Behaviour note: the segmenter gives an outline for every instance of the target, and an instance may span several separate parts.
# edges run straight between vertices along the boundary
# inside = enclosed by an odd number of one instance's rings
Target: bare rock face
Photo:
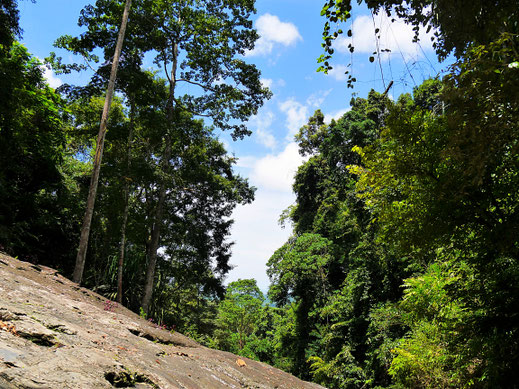
[[[102,296],[80,287],[50,268],[34,265],[0,254],[0,388],[50,389],[69,388],[79,389],[124,387],[165,389],[174,388],[204,389],[211,388],[323,388],[318,385],[302,381],[286,373],[262,363],[225,352],[209,349],[178,333],[173,333],[157,328],[124,307],[108,304]]]

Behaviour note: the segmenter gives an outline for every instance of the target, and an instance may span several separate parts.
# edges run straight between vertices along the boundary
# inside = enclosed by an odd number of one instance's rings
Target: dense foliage
[[[9,252],[47,264],[61,263],[67,267],[67,258],[73,247],[76,234],[75,222],[75,213],[82,204],[74,199],[78,189],[72,182],[74,176],[81,171],[80,163],[71,160],[66,148],[69,131],[66,105],[62,98],[46,84],[40,62],[31,56],[23,46],[14,42],[9,48],[0,53],[0,65],[3,75],[0,81],[0,234],[0,245]]]
[[[230,269],[231,244],[228,240],[232,223],[231,214],[236,205],[251,202],[255,192],[245,179],[233,173],[235,158],[229,155],[214,133],[214,127],[231,130],[233,137],[240,138],[250,133],[243,124],[271,93],[260,85],[258,69],[236,57],[252,47],[258,37],[249,18],[254,11],[252,2],[228,1],[223,9],[207,2],[165,2],[161,8],[156,2],[134,1],[129,25],[132,35],[125,43],[116,85],[118,96],[113,101],[104,148],[103,163],[94,213],[83,283],[115,300],[116,294],[122,303],[138,312],[145,305],[144,314],[167,325],[203,333],[212,332],[204,326],[204,310],[224,295],[223,278]],[[43,65],[14,40],[21,32],[18,22],[17,2],[2,2],[2,46],[0,62],[1,81],[0,132],[0,248],[24,259],[53,266],[70,276],[90,177],[96,134],[99,126],[110,63],[123,5],[113,1],[98,1],[82,10],[79,23],[88,30],[77,38],[67,36],[59,38],[56,44],[82,56],[88,61],[99,61],[93,49],[103,46],[106,61],[96,71],[87,85],[64,85],[56,91],[49,87],[43,77]],[[151,50],[157,53],[156,65],[170,69],[164,80],[141,66],[144,55]],[[85,65],[64,63],[53,53],[48,60],[57,72],[85,71]],[[176,95],[175,84],[187,81],[201,90],[193,95]],[[214,34],[203,39],[195,30],[210,23]],[[212,117],[212,127],[207,126],[197,115]]]
[[[365,1],[370,10],[393,11],[415,27],[435,26],[436,52],[441,59],[453,51],[457,59],[444,79],[430,79],[395,101],[376,91],[350,101],[351,108],[341,119],[327,123],[318,109],[294,138],[305,161],[298,169],[293,186],[297,202],[283,213],[282,220],[293,227],[293,235],[267,261],[271,286],[265,296],[253,280],[239,280],[224,287],[232,245],[228,240],[234,206],[252,201],[255,193],[246,180],[233,172],[234,159],[198,115],[211,116],[214,125],[238,138],[249,134],[242,122],[257,110],[269,93],[259,82],[259,71],[240,57],[258,38],[250,23],[253,1],[135,1],[116,88],[118,92],[110,114],[98,198],[94,214],[84,284],[115,300],[120,274],[124,281],[119,294],[122,304],[163,325],[173,327],[210,346],[260,360],[331,388],[519,388],[519,207],[519,25],[515,1],[474,1],[463,7],[448,1]],[[62,36],[56,44],[95,62],[94,48],[104,48],[105,61],[85,86],[65,86],[55,91],[44,81],[42,65],[14,40],[21,32],[15,0],[0,5],[0,110],[0,249],[24,259],[53,266],[70,276],[92,167],[93,151],[122,2],[100,0],[83,10],[80,21],[87,31],[79,37]],[[350,18],[351,1],[328,0],[322,11],[326,18],[323,66],[333,56],[331,26]],[[152,52],[157,65],[168,70],[165,80],[142,68],[143,57]],[[84,68],[50,56],[54,67],[65,73]],[[188,83],[200,91],[191,95],[178,95],[177,83]]]

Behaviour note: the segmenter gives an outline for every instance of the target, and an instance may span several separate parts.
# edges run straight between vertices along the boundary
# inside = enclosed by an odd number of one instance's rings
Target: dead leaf
[[[0,330],[2,330],[10,333],[16,336],[18,335],[14,325],[12,324],[6,323],[2,321],[0,321]]]

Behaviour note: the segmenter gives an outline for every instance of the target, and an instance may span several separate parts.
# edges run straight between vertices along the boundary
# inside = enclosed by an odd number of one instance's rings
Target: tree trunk
[[[131,4],[131,0],[126,0],[120,30],[119,32],[108,86],[97,140],[95,158],[94,156],[93,170],[89,190],[86,209],[82,226],[80,240],[73,277],[73,281],[79,284],[82,280],[87,250],[91,224],[95,201],[99,178],[102,157],[107,126],[107,121],[115,86],[118,66]]]
[[[125,251],[126,231],[129,208],[130,172],[131,154],[133,135],[134,124],[135,106],[132,98],[130,105],[130,119],[127,150],[127,160],[126,173],[124,187],[124,205],[123,218],[121,230],[121,237],[119,258],[118,265],[117,292],[117,302],[122,305],[122,299],[123,291],[122,287],[123,281],[123,268]]]
[[[148,253],[148,262],[145,280],[144,292],[141,305],[143,310],[146,315],[149,313],[149,307],[153,291],[155,271],[157,259],[157,254],[160,241],[160,232],[162,224],[163,212],[166,195],[166,187],[165,178],[163,178],[159,188],[159,196],[156,209]],[[162,169],[165,174],[169,167],[169,160],[171,156],[171,140],[170,136],[166,136],[166,149],[163,158]]]
[[[168,131],[166,135],[166,139],[165,149],[161,165],[163,174],[163,178],[160,183],[159,191],[159,195],[151,237],[149,249],[149,255],[143,296],[141,304],[145,314],[149,314],[149,307],[153,293],[154,279],[157,257],[157,252],[159,247],[164,205],[166,197],[167,185],[166,179],[170,164],[171,152],[171,135]],[[172,48],[173,52],[173,57],[170,81],[169,95],[166,109],[170,128],[174,119],[174,113],[175,109],[174,102],[174,98],[176,83],[176,77],[178,50],[178,44],[174,43]]]

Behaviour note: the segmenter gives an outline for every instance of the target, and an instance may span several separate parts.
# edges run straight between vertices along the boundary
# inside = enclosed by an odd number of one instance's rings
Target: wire
[[[381,74],[382,79],[384,88],[385,90],[386,86],[383,71],[381,63],[380,47],[379,36],[378,36],[376,31],[377,29],[376,25],[373,11],[371,9],[371,14],[373,25],[373,26],[375,33],[375,37],[376,47],[377,57]]]
[[[433,64],[429,59],[422,46],[420,43],[420,41],[418,41],[416,42],[420,49],[420,50],[434,72],[437,73],[437,71]]]
[[[392,34],[396,45],[401,56],[407,71],[413,82],[416,87],[417,85],[417,84],[410,70],[407,62],[403,54],[395,34],[393,29],[392,28],[391,23],[388,28],[389,28]]]

